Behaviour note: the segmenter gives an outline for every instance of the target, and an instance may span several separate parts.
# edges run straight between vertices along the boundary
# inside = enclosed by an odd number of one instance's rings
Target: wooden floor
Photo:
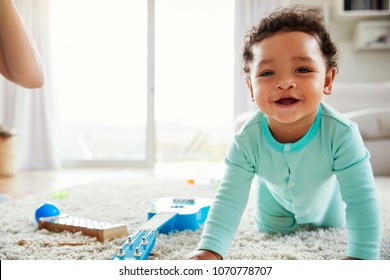
[[[58,190],[58,189],[74,187],[96,181],[100,179],[107,178],[111,176],[146,176],[149,172],[145,170],[130,171],[119,169],[66,169],[62,170],[48,170],[19,172],[16,176],[10,177],[0,177],[0,194],[5,198],[10,198],[14,199],[41,192],[51,190]]]
[[[110,177],[115,178],[121,177],[136,178],[148,177],[152,176],[157,177],[168,177],[197,178],[207,178],[216,179],[222,177],[223,167],[220,163],[171,163],[173,164],[166,163],[164,164],[158,164],[152,169],[140,169],[136,168],[130,169],[112,169],[108,168],[90,169],[86,168],[78,169],[43,170],[37,171],[30,171],[18,172],[14,177],[0,177],[0,202],[10,199],[16,199],[46,191],[55,190],[74,187],[93,182]]]

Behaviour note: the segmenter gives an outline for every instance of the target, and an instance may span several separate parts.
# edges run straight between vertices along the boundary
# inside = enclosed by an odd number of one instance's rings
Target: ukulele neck
[[[164,226],[178,215],[178,213],[172,212],[161,212],[156,214],[150,219],[138,230],[142,231],[157,231]]]

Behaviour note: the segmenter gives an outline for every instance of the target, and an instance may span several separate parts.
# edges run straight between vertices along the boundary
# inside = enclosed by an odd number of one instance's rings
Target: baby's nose
[[[297,86],[294,80],[288,77],[281,79],[276,83],[276,87],[279,89],[288,90],[286,89],[295,88]]]

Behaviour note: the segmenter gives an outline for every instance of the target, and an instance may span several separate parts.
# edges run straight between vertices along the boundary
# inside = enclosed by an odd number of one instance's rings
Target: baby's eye
[[[265,71],[259,74],[261,75],[258,76],[265,77],[271,76],[275,74],[275,72],[271,71]]]
[[[303,67],[299,67],[301,68],[297,68],[296,71],[298,73],[307,73],[311,72],[311,70],[307,68]]]

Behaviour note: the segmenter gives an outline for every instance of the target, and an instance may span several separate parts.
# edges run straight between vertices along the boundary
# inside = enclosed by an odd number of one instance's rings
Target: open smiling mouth
[[[287,97],[289,98],[282,98],[276,101],[276,103],[283,106],[287,106],[295,104],[298,102],[299,102],[299,100],[291,97]]]

